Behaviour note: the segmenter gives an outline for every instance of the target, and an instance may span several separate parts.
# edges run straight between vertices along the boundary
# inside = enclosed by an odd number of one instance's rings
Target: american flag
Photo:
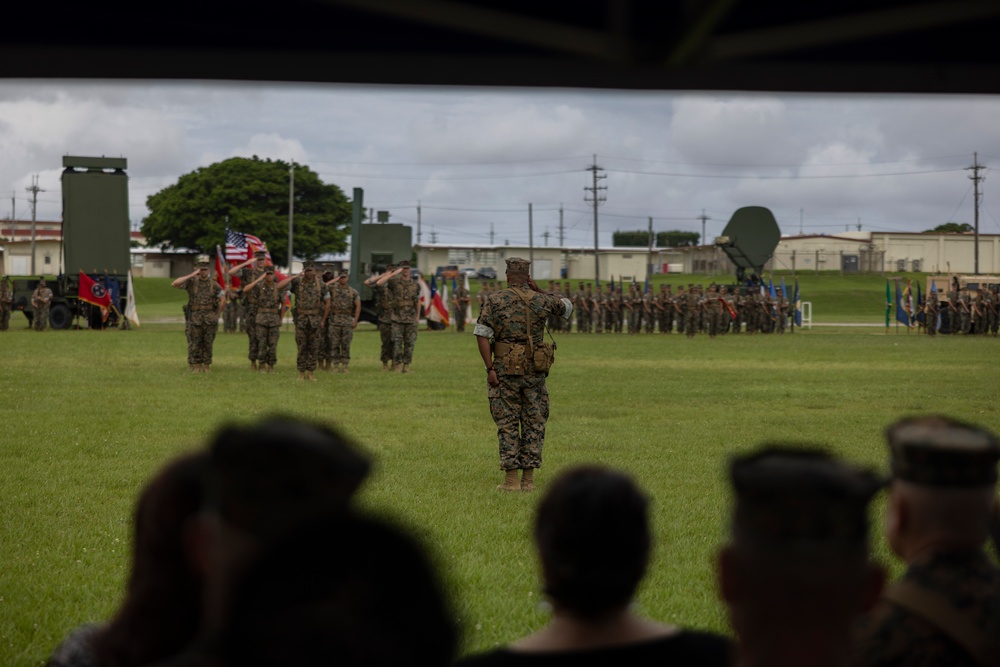
[[[232,262],[242,262],[253,257],[253,253],[259,250],[264,250],[266,254],[266,260],[268,264],[272,263],[270,254],[265,245],[258,237],[240,232],[229,230],[227,227],[226,234],[226,260]]]

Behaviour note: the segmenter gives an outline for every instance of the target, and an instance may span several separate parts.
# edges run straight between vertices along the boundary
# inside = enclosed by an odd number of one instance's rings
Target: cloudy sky
[[[347,192],[364,187],[366,206],[390,211],[393,221],[418,226],[418,206],[422,242],[491,243],[528,242],[528,205],[532,204],[535,245],[558,245],[561,207],[565,245],[593,245],[593,212],[586,200],[594,156],[605,177],[599,227],[601,244],[610,244],[612,231],[645,229],[652,215],[654,230],[701,231],[704,210],[707,237],[714,238],[739,206],[764,205],[774,212],[783,233],[834,233],[851,230],[924,231],[945,221],[973,222],[972,153],[985,165],[980,231],[1000,234],[1000,182],[990,176],[1000,162],[1000,97],[829,96],[459,88],[414,88],[276,84],[0,81],[0,218],[30,219],[27,189],[38,176],[38,219],[61,219],[60,169],[62,155],[127,156],[132,221],[137,226],[146,214],[145,199],[191,170],[234,156],[295,160]]]

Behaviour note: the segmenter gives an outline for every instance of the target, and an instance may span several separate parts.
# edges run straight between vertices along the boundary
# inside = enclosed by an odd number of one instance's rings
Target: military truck
[[[362,306],[360,320],[378,324],[378,318],[374,289],[363,284],[370,275],[383,273],[388,265],[413,259],[412,238],[412,228],[406,225],[391,223],[363,223],[364,209],[364,192],[362,188],[354,188],[351,239],[349,284],[359,292]]]
[[[49,314],[49,325],[54,329],[68,329],[76,317],[85,317],[93,329],[120,321],[116,312],[105,323],[99,309],[78,299],[79,272],[87,274],[110,293],[119,313],[123,313],[127,296],[127,275],[130,268],[130,251],[127,162],[126,158],[106,158],[67,156],[63,158],[63,171],[61,176],[63,209],[62,253],[65,272],[45,281],[53,293]],[[42,276],[13,276],[13,311],[22,311],[31,324],[34,318],[31,296]]]

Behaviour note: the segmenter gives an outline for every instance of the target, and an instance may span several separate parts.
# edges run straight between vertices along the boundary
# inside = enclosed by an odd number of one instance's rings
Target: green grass
[[[134,331],[32,333],[16,315],[13,330],[1,334],[0,400],[5,445],[0,450],[0,652],[6,664],[39,665],[67,631],[79,623],[106,618],[117,605],[127,570],[132,506],[139,488],[170,456],[201,445],[218,425],[280,411],[335,422],[375,458],[376,467],[359,500],[363,506],[410,523],[434,550],[451,589],[465,635],[465,650],[481,650],[518,637],[542,625],[537,567],[529,539],[530,522],[540,494],[500,495],[495,431],[487,407],[482,367],[471,334],[420,331],[411,376],[380,372],[377,331],[365,325],[356,333],[351,375],[321,374],[316,384],[295,381],[293,334],[287,328],[280,339],[277,373],[264,377],[248,372],[245,335],[218,335],[212,374],[188,375],[181,324],[146,325]],[[657,545],[653,565],[639,597],[642,612],[657,619],[725,631],[725,616],[714,592],[712,558],[723,539],[728,500],[724,467],[730,456],[769,441],[816,442],[858,462],[885,470],[883,427],[903,415],[934,410],[1000,430],[996,365],[982,362],[1000,350],[998,339],[885,334],[881,328],[824,327],[785,336],[728,336],[687,340],[681,336],[558,336],[557,362],[549,382],[552,404],[543,468],[537,476],[541,493],[560,470],[581,462],[600,462],[632,472],[651,497]],[[137,286],[140,315],[152,321],[155,308],[177,317],[183,292],[142,280]],[[880,545],[878,557],[899,568]],[[824,302],[818,286],[814,303]]]

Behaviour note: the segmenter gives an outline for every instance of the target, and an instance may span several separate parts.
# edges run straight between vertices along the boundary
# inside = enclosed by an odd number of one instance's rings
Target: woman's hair
[[[559,606],[572,613],[586,617],[597,617],[625,606],[632,597],[646,570],[651,546],[647,509],[648,502],[629,476],[622,473],[597,467],[579,467],[562,474],[552,485],[539,506],[535,524],[534,536],[542,565],[546,594]]]
[[[202,583],[185,550],[184,532],[189,520],[199,511],[202,499],[202,479],[207,459],[204,453],[184,455],[170,463],[153,478],[140,495],[135,515],[132,567],[123,603],[110,623],[95,635],[92,646],[102,663],[114,667],[127,667],[142,665],[174,655],[190,643],[199,629]]]

